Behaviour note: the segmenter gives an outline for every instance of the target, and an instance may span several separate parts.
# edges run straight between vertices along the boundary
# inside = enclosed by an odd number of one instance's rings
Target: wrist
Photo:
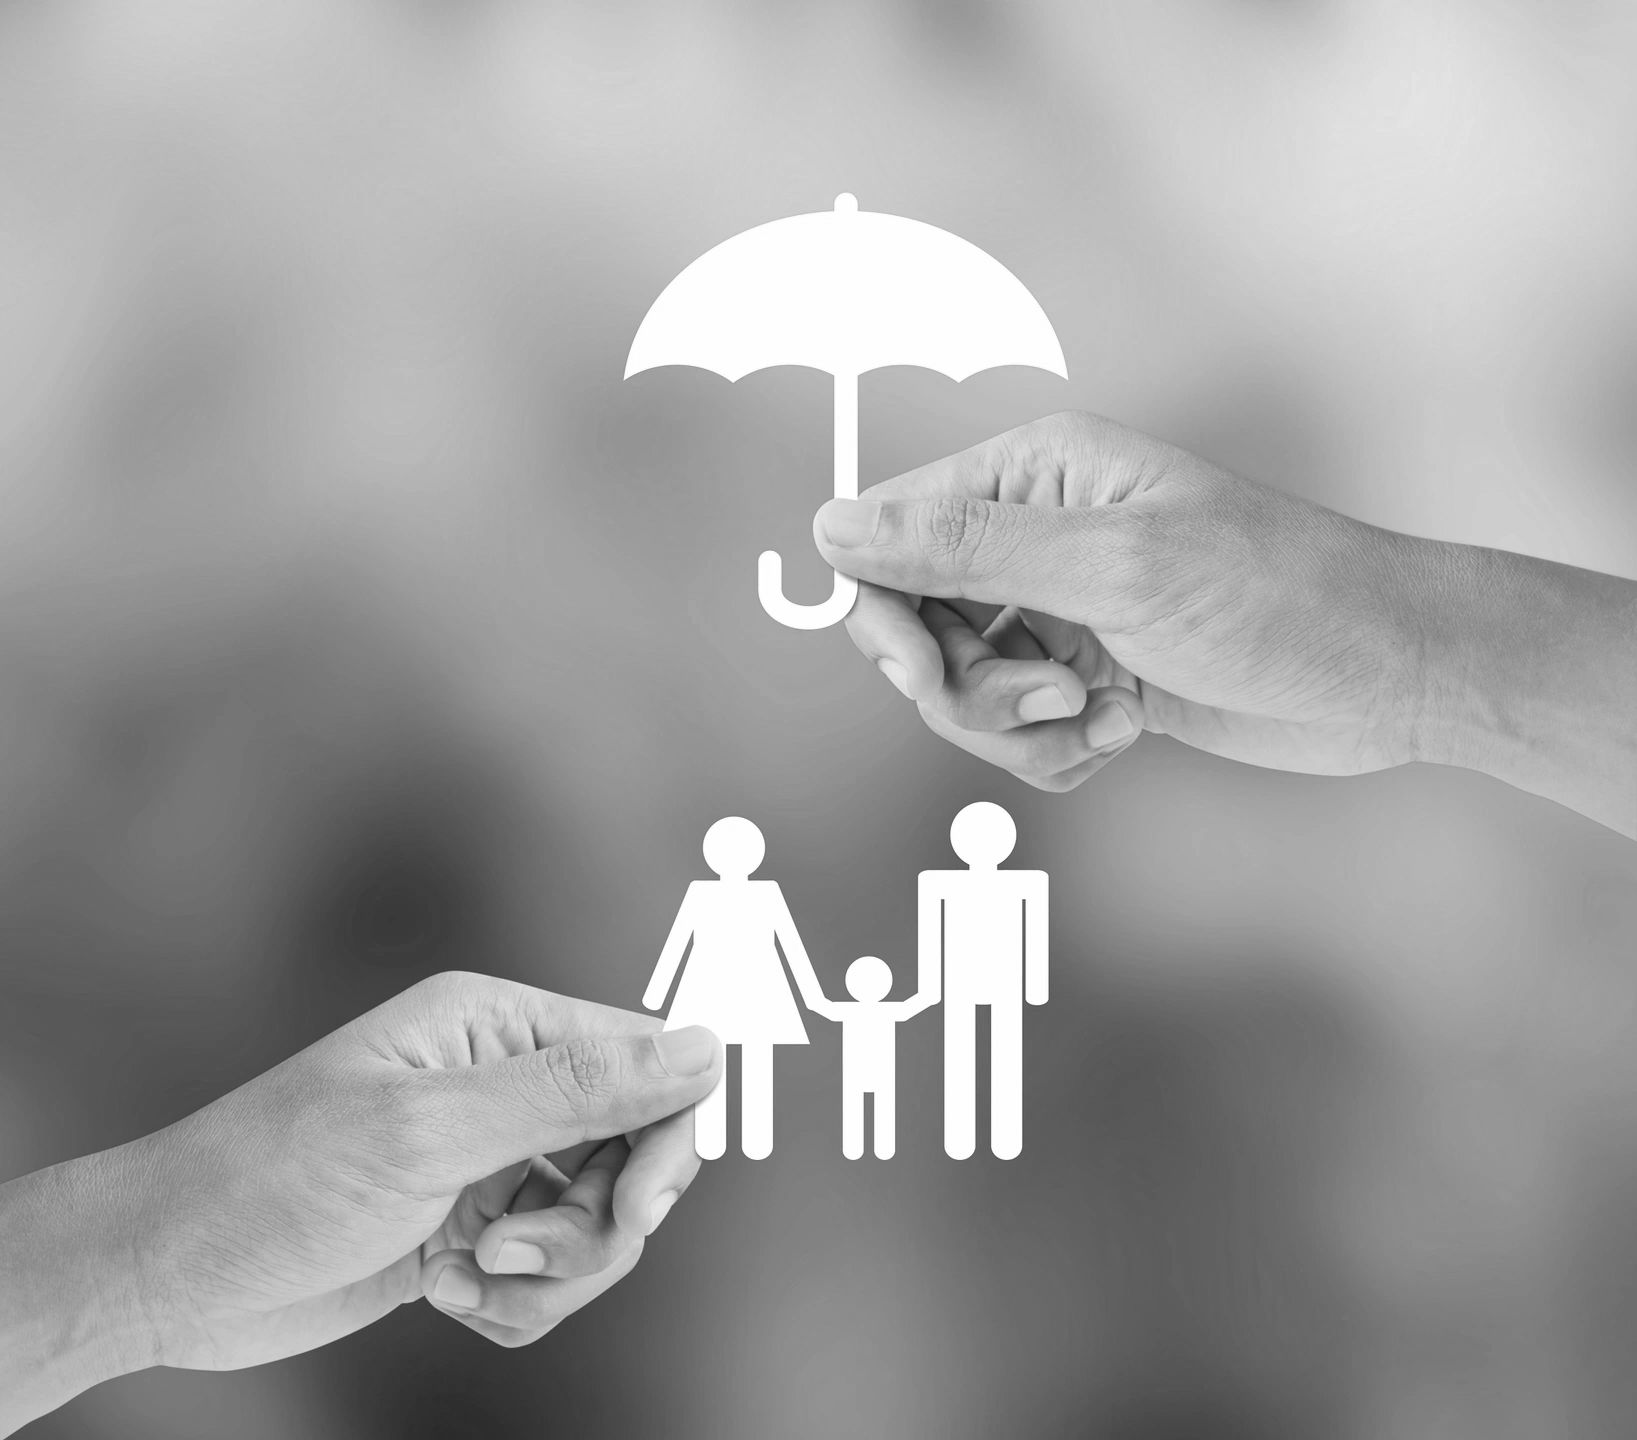
[[[1394,537],[1403,544],[1398,557],[1406,583],[1403,588],[1407,650],[1415,656],[1415,672],[1405,749],[1412,760],[1486,772],[1497,764],[1515,723],[1510,717],[1515,702],[1505,693],[1504,672],[1497,667],[1490,636],[1494,600],[1473,595],[1474,573],[1483,557],[1498,552],[1479,552],[1463,546],[1411,537]]]
[[[1413,752],[1418,759],[1473,769],[1567,805],[1630,836],[1637,828],[1637,583],[1534,558],[1481,548],[1418,540],[1417,609],[1424,616],[1419,637],[1420,675]]]
[[[139,1283],[137,1206],[141,1189],[131,1146],[62,1163],[0,1186],[0,1268],[7,1280],[0,1298],[0,1435],[52,1410],[95,1384],[156,1363],[152,1328]]]

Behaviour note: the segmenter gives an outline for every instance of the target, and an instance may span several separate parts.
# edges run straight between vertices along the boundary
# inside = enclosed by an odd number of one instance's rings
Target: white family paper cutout
[[[897,215],[859,210],[853,195],[841,194],[832,209],[778,219],[733,236],[702,255],[673,279],[648,311],[631,345],[624,376],[669,364],[706,368],[733,382],[754,370],[783,365],[815,367],[834,376],[834,494],[853,499],[858,494],[857,377],[878,367],[906,365],[936,370],[959,382],[980,370],[1006,365],[1033,366],[1067,378],[1063,352],[1044,310],[1016,277],[986,252],[945,230]],[[819,629],[845,618],[856,596],[856,580],[836,573],[830,599],[815,605],[792,603],[782,593],[782,557],[770,549],[759,556],[758,593],[766,613],[791,628]]]
[[[841,1024],[843,1035],[843,1153],[850,1159],[863,1155],[865,1096],[872,1097],[874,1155],[890,1159],[896,1140],[896,1026],[941,1000],[944,1006],[944,1150],[955,1159],[975,1153],[977,1008],[990,1009],[991,1150],[998,1158],[1016,1158],[1022,1146],[1022,1011],[1048,999],[1048,877],[1044,871],[1001,870],[1016,841],[1015,823],[1001,806],[981,801],[959,811],[950,829],[951,846],[967,868],[922,872],[918,898],[918,989],[910,999],[889,1002],[892,970],[874,955],[852,961],[845,976],[850,1002],[825,998],[777,883],[750,879],[766,854],[762,832],[749,820],[728,816],[709,827],[703,845],[705,861],[719,879],[691,883],[643,997],[645,1008],[659,1010],[677,984],[665,1029],[702,1023],[741,1052],[741,1149],[749,1158],[764,1158],[772,1148],[773,1046],[809,1041],[784,965],[810,1011]],[[714,1090],[695,1107],[695,1149],[702,1159],[719,1158],[727,1149],[725,1073]]]

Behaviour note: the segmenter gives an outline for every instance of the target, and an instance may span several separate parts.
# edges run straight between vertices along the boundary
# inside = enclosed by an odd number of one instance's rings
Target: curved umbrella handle
[[[789,601],[782,593],[782,559],[777,552],[769,550],[760,555],[758,565],[758,593],[763,608],[771,618],[790,628],[814,630],[830,626],[845,618],[852,607],[857,594],[857,580],[836,571],[832,596],[817,605],[807,605]]]
[[[857,596],[857,579],[836,572],[831,598],[814,606],[789,602],[782,593],[782,560],[778,553],[770,550],[759,555],[758,592],[762,607],[771,618],[791,628],[814,630],[834,625],[848,614]],[[839,372],[834,375],[834,495],[852,500],[858,496],[857,430],[858,386],[856,373]],[[837,210],[845,210],[838,198]]]

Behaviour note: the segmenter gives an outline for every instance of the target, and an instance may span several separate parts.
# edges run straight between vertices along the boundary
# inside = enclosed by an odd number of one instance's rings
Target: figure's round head
[[[717,820],[707,831],[702,846],[704,858],[710,869],[722,879],[744,879],[756,871],[765,855],[765,842],[759,828],[747,818],[732,816]]]
[[[845,973],[845,984],[849,994],[856,1000],[864,1002],[873,1002],[884,999],[892,987],[892,977],[890,969],[880,958],[873,956],[863,956],[852,962]]]
[[[958,857],[971,867],[995,867],[1010,855],[1016,841],[1015,824],[1007,811],[999,805],[989,802],[976,802],[963,807],[952,823],[950,834],[951,846]]]

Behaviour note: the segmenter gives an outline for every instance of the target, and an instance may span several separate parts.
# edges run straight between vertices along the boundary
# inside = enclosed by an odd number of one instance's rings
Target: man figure
[[[977,1007],[989,1006],[991,1092],[990,1145],[997,1158],[1015,1158],[1022,1145],[1022,1003],[1043,1004],[1047,999],[1047,875],[1044,871],[998,870],[1015,845],[1016,831],[1010,815],[999,805],[981,801],[963,808],[952,822],[951,847],[968,868],[922,872],[919,884],[919,994],[943,999],[945,1048],[945,1150],[953,1158],[969,1158],[975,1149]]]

